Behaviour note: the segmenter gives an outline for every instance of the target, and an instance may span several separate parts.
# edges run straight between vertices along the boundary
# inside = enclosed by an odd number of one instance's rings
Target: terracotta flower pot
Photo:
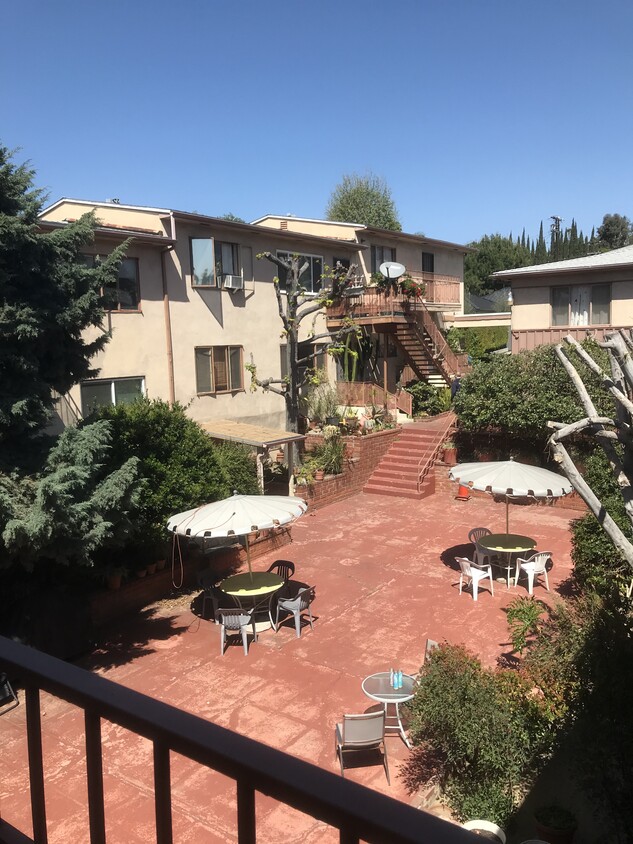
[[[147,568],[142,568],[144,569],[139,569],[136,571],[137,577],[141,578],[145,577],[147,573]]]
[[[323,479],[325,475],[325,471],[321,469],[319,469],[315,471],[315,480],[320,481],[318,480],[323,480]]]
[[[109,575],[107,579],[107,585],[109,590],[115,591],[120,589],[122,582],[122,573],[118,572]]]
[[[156,572],[156,563],[152,563],[147,565],[147,572],[150,576]]]
[[[157,571],[161,571],[165,568],[166,564],[166,560],[165,559],[161,559],[156,562],[156,569]]]
[[[443,461],[446,465],[451,466],[455,466],[457,463],[457,450],[454,446],[453,448],[447,448],[443,449]]]

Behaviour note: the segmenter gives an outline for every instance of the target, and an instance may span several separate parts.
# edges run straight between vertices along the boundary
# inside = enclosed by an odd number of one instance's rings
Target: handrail
[[[380,384],[373,382],[353,382],[337,381],[337,392],[339,400],[342,404],[350,406],[386,406],[390,410],[398,409],[410,416],[412,415],[412,396],[402,390],[392,393],[388,391]]]
[[[47,837],[39,691],[44,690],[83,709],[86,717],[86,762],[89,800],[90,841],[104,842],[100,719],[104,718],[152,741],[154,746],[154,770],[157,844],[172,844],[171,815],[170,753],[175,752],[235,780],[237,787],[237,823],[239,844],[253,844],[256,840],[255,792],[260,792],[340,830],[340,844],[358,844],[360,839],[369,842],[397,844],[467,844],[476,840],[470,833],[436,817],[201,718],[16,642],[0,636],[0,668],[18,676],[26,691],[27,731],[35,844],[45,844]],[[9,826],[0,820],[0,833]]]
[[[454,376],[469,368],[464,356],[459,356],[455,354],[448,344],[444,336],[435,323],[430,313],[422,302],[412,302],[410,310],[414,315],[417,324],[429,335],[437,353],[436,364],[442,369],[445,376]],[[442,363],[446,365],[443,368]]]
[[[440,429],[441,433],[440,437],[435,448],[431,454],[427,454],[419,459],[417,469],[417,492],[420,492],[424,481],[428,473],[435,462],[440,451],[450,432],[455,428],[457,417],[451,410],[446,414],[447,418],[446,425]]]

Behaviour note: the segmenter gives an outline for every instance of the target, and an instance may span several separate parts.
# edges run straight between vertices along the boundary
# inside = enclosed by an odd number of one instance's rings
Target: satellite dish
[[[385,262],[380,265],[379,269],[380,273],[388,279],[396,279],[403,275],[406,271],[406,267],[400,263],[394,262]]]

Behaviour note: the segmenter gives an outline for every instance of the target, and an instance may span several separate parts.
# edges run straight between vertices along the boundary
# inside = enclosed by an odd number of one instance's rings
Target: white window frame
[[[228,275],[233,275],[243,277],[242,244],[236,242],[213,237],[203,237],[191,236],[189,240],[190,274],[192,287],[196,289],[222,289],[223,278]],[[213,263],[213,273],[212,280],[208,283],[195,283],[195,269],[193,245],[194,241],[206,241],[211,244]],[[222,245],[231,247],[234,268],[233,272],[224,271],[222,264],[221,249]]]
[[[300,260],[304,259],[312,261],[317,260],[321,262],[321,273],[319,279],[319,289],[317,290],[312,289],[310,290],[306,289],[306,295],[311,296],[315,296],[321,293],[324,264],[323,255],[289,252],[286,250],[277,250],[276,255],[283,260],[288,260],[296,255],[297,255]],[[311,285],[313,288],[314,282],[314,267],[311,262]],[[280,290],[283,292],[287,292],[286,288],[280,286]]]
[[[116,383],[128,381],[140,381],[141,391],[140,393],[141,397],[146,397],[145,376],[125,376],[125,377],[86,379],[80,383],[81,410],[84,417],[88,416],[93,411],[85,407],[83,395],[83,386],[110,384],[111,406],[117,406],[116,397]],[[104,405],[98,405],[99,408]]]

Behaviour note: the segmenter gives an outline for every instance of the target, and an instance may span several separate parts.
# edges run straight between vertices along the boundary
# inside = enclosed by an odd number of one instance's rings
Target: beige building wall
[[[227,223],[204,223],[175,215],[176,245],[170,248],[167,244],[145,245],[133,241],[126,254],[139,261],[140,310],[108,312],[103,329],[112,331],[112,339],[94,361],[100,380],[143,376],[148,397],[169,400],[170,378],[161,257],[164,250],[165,284],[168,295],[173,355],[173,380],[176,400],[187,406],[189,415],[196,420],[232,419],[285,429],[285,403],[283,398],[269,391],[250,392],[250,373],[243,371],[244,390],[213,395],[196,395],[195,347],[240,346],[243,350],[243,363],[255,362],[259,378],[281,378],[282,327],[273,282],[278,269],[269,260],[256,258],[257,253],[281,251],[321,256],[324,264],[331,265],[334,253],[330,244],[269,232]],[[221,241],[239,244],[246,290],[238,291],[193,286],[190,250],[190,237],[214,237]],[[140,219],[117,206],[97,206],[97,215],[105,224],[123,227],[137,225]],[[305,319],[300,340],[326,332],[325,314]],[[71,203],[66,208],[58,207],[46,218],[61,221],[73,217],[79,206]],[[113,248],[112,238],[97,240],[87,253],[107,255]],[[159,212],[145,214],[143,228],[155,227],[160,220]],[[81,390],[79,384],[71,390],[71,399],[81,408]],[[335,363],[328,357],[330,381],[335,382]],[[93,339],[97,330],[87,333],[87,340]],[[344,253],[353,258],[349,245]]]
[[[516,331],[548,329],[552,327],[551,294],[552,287],[559,286],[611,283],[611,326],[624,326],[633,325],[633,270],[624,269],[610,272],[573,273],[553,278],[541,278],[528,281],[512,280],[513,305],[512,310],[512,329]]]
[[[113,203],[94,203],[85,201],[69,200],[62,200],[49,208],[41,215],[42,219],[53,222],[59,222],[74,221],[86,213],[94,211],[98,219],[107,224],[111,224],[121,228],[142,229],[150,233],[171,236],[168,228],[170,212],[164,209],[140,208],[126,206]]]
[[[291,216],[282,216],[270,215],[255,221],[255,225],[271,228],[296,232],[315,236],[336,238],[342,240],[355,241],[358,227],[351,223],[334,222],[301,218],[295,218]]]

